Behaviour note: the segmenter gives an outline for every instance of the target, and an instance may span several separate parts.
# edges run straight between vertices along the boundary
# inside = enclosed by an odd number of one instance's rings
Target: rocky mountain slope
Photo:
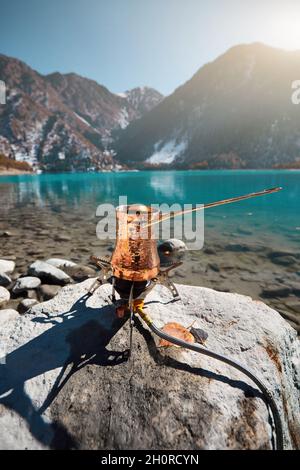
[[[121,135],[117,148],[118,160],[136,165],[157,166],[169,165],[177,167],[202,168],[269,168],[279,164],[289,164],[300,160],[300,106],[292,103],[292,82],[300,78],[300,51],[290,52],[272,48],[258,43],[248,45],[242,45],[234,47],[212,62],[205,65],[187,82],[141,119],[130,124]]]
[[[134,102],[112,93],[107,89],[93,81],[74,74],[68,74],[64,75],[57,73],[46,76],[41,75],[19,60],[0,55],[0,76],[6,85],[7,95],[6,104],[0,106],[0,152],[9,157],[28,162],[32,165],[46,170],[95,169],[112,169],[117,167],[111,152],[107,151],[107,145],[113,141],[112,133],[126,127],[131,121],[140,117],[146,108],[141,103],[147,102],[150,108],[156,104],[162,95],[156,96],[154,90],[150,89],[145,93],[150,97],[146,100],[144,92],[140,91],[141,97]],[[139,96],[139,92],[135,90],[134,94]]]
[[[128,361],[127,352],[129,338],[128,322],[116,318],[114,309],[106,302],[112,287],[104,285],[90,297],[86,294],[94,280],[88,279],[80,284],[64,286],[53,299],[34,306],[21,315],[14,311],[0,310],[0,449],[80,448],[88,449],[272,449],[272,435],[267,407],[255,385],[242,374],[229,366],[197,353],[176,348],[161,348],[148,328],[138,320],[134,329],[132,358]],[[285,448],[299,448],[299,371],[300,351],[296,333],[279,314],[262,303],[240,295],[217,292],[206,288],[177,285],[182,301],[169,305],[170,295],[165,288],[158,286],[149,294],[147,310],[159,327],[170,321],[203,329],[209,335],[205,343],[208,348],[232,357],[251,368],[267,384],[278,406],[283,426]],[[44,276],[46,262],[42,270],[35,267],[35,275]]]
[[[119,95],[124,97],[134,108],[139,113],[140,117],[150,111],[163,100],[163,95],[156,90],[152,88],[146,87],[137,87],[129,90],[124,93],[120,93]]]

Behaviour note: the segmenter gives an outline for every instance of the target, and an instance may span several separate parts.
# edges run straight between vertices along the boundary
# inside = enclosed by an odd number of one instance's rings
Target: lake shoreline
[[[33,175],[36,174],[32,172],[15,169],[7,169],[7,170],[0,168],[0,177],[3,176],[8,176],[25,175]]]
[[[183,264],[170,273],[172,281],[183,284],[205,287],[224,292],[237,293],[248,296],[257,301],[262,301],[277,311],[300,333],[300,257],[296,248],[280,249],[280,239],[272,241],[273,249],[267,246],[268,240],[262,241],[254,246],[246,235],[242,238],[227,242],[215,236],[214,232],[210,227],[203,249],[195,251],[186,251],[182,260]],[[114,245],[113,241],[107,242],[97,239],[94,223],[86,225],[82,219],[71,215],[61,214],[57,218],[43,217],[43,221],[37,224],[34,218],[26,217],[25,227],[18,228],[17,220],[14,225],[5,224],[7,230],[0,232],[1,248],[0,258],[15,262],[15,266],[9,289],[12,289],[16,282],[29,274],[29,268],[35,261],[45,261],[50,258],[62,258],[68,263],[74,263],[82,267],[82,272],[95,277],[95,267],[89,262],[90,254],[110,258]],[[26,292],[22,295],[13,295],[7,307],[16,309],[26,297]],[[47,288],[47,293],[58,288],[53,281]],[[75,220],[77,224],[74,230],[67,231],[66,227],[71,227]],[[65,228],[61,231],[63,220]],[[0,227],[4,227],[3,222]]]
[[[188,173],[212,174],[218,172],[237,173],[241,173],[272,172],[288,172],[300,172],[300,168],[268,168],[246,169],[242,168],[232,169],[176,169],[171,168],[135,169],[129,169],[114,171],[115,170],[95,171],[67,171],[63,172],[47,171],[27,171],[12,169],[5,170],[0,168],[0,178],[3,176],[10,176],[27,175],[31,176],[52,175],[87,175],[120,174],[145,173],[155,172],[163,174],[170,172],[181,173],[188,172]]]
[[[111,256],[114,241],[107,242],[96,237],[96,228],[100,218],[95,215],[99,204],[110,203],[113,210],[119,203],[119,196],[126,193],[129,204],[139,202],[149,205],[153,203],[178,204],[207,203],[276,186],[283,186],[284,190],[279,193],[205,211],[204,227],[205,233],[203,250],[186,251],[183,265],[172,273],[172,278],[175,282],[212,288],[226,292],[236,292],[266,303],[296,324],[300,318],[300,231],[299,210],[300,194],[299,171],[283,170],[237,172],[226,171],[157,172],[129,172],[125,173],[79,174],[70,173],[62,174],[23,175],[2,177],[0,187],[0,259],[12,259],[16,264],[15,280],[27,274],[30,264],[37,260],[46,260],[50,258],[64,258],[88,267],[90,255]],[[184,233],[171,236],[167,234],[160,238],[184,238]]]

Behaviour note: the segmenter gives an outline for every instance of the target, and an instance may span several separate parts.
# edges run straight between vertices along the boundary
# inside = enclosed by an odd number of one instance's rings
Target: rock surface
[[[5,288],[1,286],[0,287],[0,307],[4,306],[8,302],[10,298],[10,294],[8,290]]]
[[[1,310],[0,311],[0,327],[1,327],[7,322],[19,318],[19,314],[16,310],[12,309],[3,309]]]
[[[31,264],[29,268],[28,273],[39,278],[44,281],[51,283],[64,285],[70,282],[71,278],[62,270],[43,261],[36,261]]]
[[[79,284],[66,286],[50,301],[34,306],[29,313],[7,322],[0,330],[0,430],[0,448],[29,449],[54,448],[110,449],[271,449],[271,433],[267,408],[254,384],[238,371],[217,361],[190,351],[176,348],[157,349],[157,339],[138,319],[134,330],[132,358],[127,362],[126,352],[129,342],[129,324],[116,319],[114,309],[106,302],[111,290],[109,285],[102,286],[90,298],[86,294],[94,279],[89,279]],[[271,390],[279,408],[283,423],[286,448],[300,447],[299,428],[300,349],[296,331],[276,312],[262,303],[241,295],[217,292],[211,289],[177,285],[183,301],[168,304],[171,296],[165,288],[157,285],[147,298],[147,310],[159,327],[170,321],[204,330],[209,335],[205,343],[208,348],[232,357],[252,368]]]

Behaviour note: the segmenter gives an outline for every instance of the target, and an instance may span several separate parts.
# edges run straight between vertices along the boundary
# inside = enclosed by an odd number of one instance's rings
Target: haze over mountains
[[[292,103],[292,82],[300,78],[300,52],[288,52],[256,43],[234,47],[214,61],[203,66],[190,80],[164,99],[160,93],[148,87],[137,88],[118,94],[111,93],[108,89],[92,80],[73,74],[54,73],[47,76],[42,76],[18,60],[0,55],[0,79],[7,83],[7,105],[0,105],[0,152],[15,159],[26,160],[44,170],[109,170],[129,167],[137,168],[271,168],[282,165],[300,166],[300,107]]]

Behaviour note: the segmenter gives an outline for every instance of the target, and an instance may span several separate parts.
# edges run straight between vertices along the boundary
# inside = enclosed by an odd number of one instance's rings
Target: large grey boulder
[[[12,309],[0,309],[0,328],[3,327],[4,323],[17,319],[21,316],[19,314],[16,310]]]
[[[70,276],[60,269],[46,262],[42,261],[36,261],[30,265],[28,272],[29,275],[35,276],[39,278],[43,281],[54,284],[64,285],[70,282],[71,280]]]
[[[0,332],[0,448],[31,449],[49,448],[118,449],[272,449],[271,429],[267,407],[254,383],[233,368],[198,353],[176,348],[157,348],[157,340],[146,326],[137,320],[134,332],[132,357],[128,362],[126,352],[129,342],[129,324],[117,319],[108,299],[112,289],[105,284],[90,297],[86,294],[94,279],[89,279],[79,284],[66,286],[52,299],[31,308],[29,313],[4,324]],[[209,335],[205,343],[208,348],[236,359],[254,370],[270,389],[279,408],[283,425],[286,448],[300,447],[299,427],[300,349],[296,331],[276,312],[262,303],[241,295],[218,292],[205,288],[176,285],[183,299],[179,302],[170,304],[170,293],[159,285],[147,297],[147,311],[159,326],[172,321],[202,329]]]

